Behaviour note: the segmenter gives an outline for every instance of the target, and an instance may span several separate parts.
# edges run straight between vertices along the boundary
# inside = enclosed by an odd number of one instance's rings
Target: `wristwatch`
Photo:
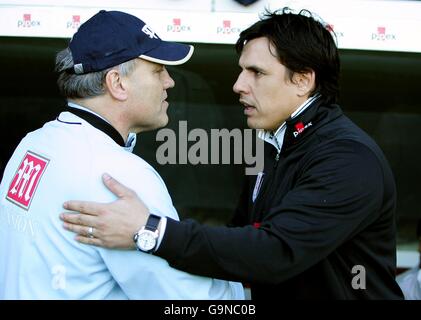
[[[142,227],[139,231],[134,234],[133,239],[138,250],[147,253],[151,253],[155,249],[157,245],[157,241],[159,236],[158,227],[161,217],[153,214],[150,214],[147,221],[146,225]]]

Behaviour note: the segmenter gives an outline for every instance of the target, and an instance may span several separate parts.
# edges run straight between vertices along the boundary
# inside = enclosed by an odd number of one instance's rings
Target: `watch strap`
[[[153,214],[150,214],[147,221],[146,226],[145,224],[145,229],[148,230],[155,232],[157,230],[159,223],[161,219],[161,217]]]

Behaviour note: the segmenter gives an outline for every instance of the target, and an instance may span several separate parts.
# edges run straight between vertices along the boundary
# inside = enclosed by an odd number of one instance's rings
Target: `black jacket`
[[[297,117],[288,120],[282,149],[277,160],[277,150],[269,144],[265,143],[265,162],[263,183],[254,204],[252,198],[256,177],[250,177],[243,191],[239,205],[230,227],[215,227],[201,225],[192,220],[179,222],[169,219],[163,240],[156,254],[164,258],[174,267],[191,273],[224,279],[242,281],[250,284],[253,299],[402,299],[402,293],[395,280],[396,252],[396,232],[395,215],[396,193],[393,175],[383,153],[372,139],[345,116],[337,105],[325,105],[319,100]]]

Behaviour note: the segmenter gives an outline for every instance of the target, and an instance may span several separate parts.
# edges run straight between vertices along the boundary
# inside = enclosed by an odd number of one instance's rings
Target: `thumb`
[[[104,182],[105,186],[119,198],[123,198],[132,196],[135,193],[131,189],[122,184],[105,172],[102,177]]]

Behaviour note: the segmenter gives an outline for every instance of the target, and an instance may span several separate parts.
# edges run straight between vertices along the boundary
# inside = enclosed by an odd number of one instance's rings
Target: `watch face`
[[[157,237],[155,233],[151,231],[147,230],[143,230],[143,231],[139,233],[137,240],[137,245],[140,250],[144,251],[148,251],[152,250],[155,246],[157,241],[156,238]]]

